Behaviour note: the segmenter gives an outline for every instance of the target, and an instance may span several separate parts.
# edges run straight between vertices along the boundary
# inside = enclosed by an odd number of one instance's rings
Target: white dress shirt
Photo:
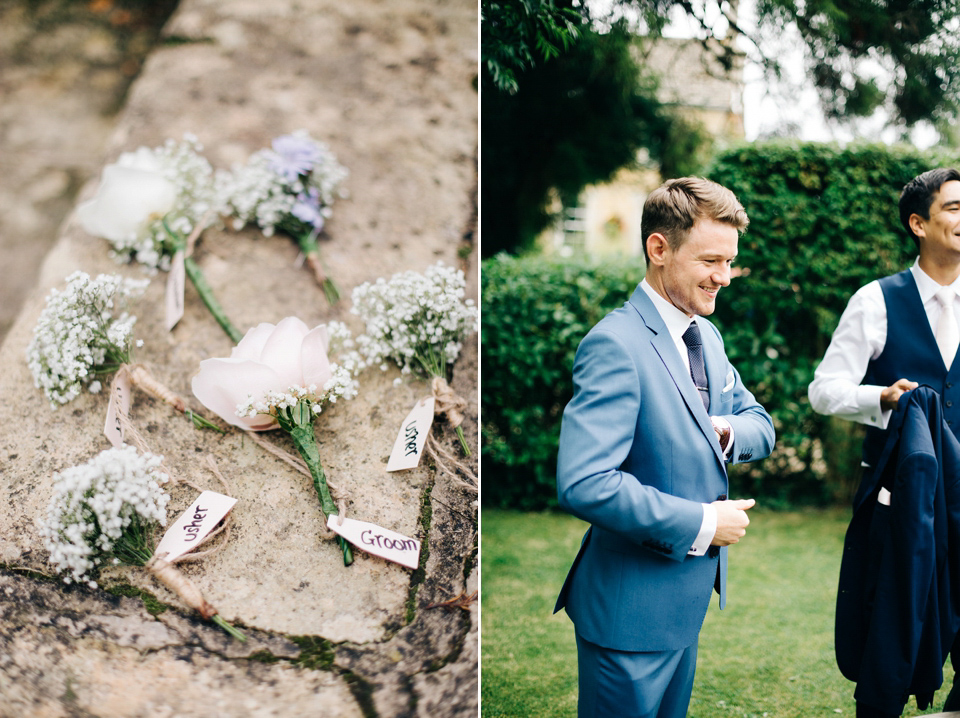
[[[870,361],[880,356],[886,343],[888,330],[886,305],[879,282],[875,280],[864,286],[853,295],[841,317],[827,350],[808,389],[808,396],[812,406],[818,413],[836,416],[882,429],[887,427],[892,411],[881,407],[880,402],[881,393],[886,387],[861,384]],[[910,270],[916,283],[931,329],[934,333],[943,307],[934,295],[942,287],[924,272],[916,260]],[[954,300],[954,311],[960,316],[960,296]],[[960,294],[960,277],[951,286]]]
[[[688,350],[682,338],[683,334],[696,319],[689,316],[661,296],[644,278],[640,285],[649,297],[663,320],[687,371],[686,378],[694,385],[690,372]],[[688,554],[693,555],[702,555],[706,553],[716,533],[717,527],[717,512],[715,507],[708,503],[703,503],[704,513],[701,528]],[[725,427],[731,431],[724,456],[729,456],[732,449],[734,439],[732,426],[726,420],[719,417],[710,417],[715,426]]]

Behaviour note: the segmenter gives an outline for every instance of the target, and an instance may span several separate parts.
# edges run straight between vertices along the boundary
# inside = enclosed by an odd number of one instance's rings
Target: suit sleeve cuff
[[[716,533],[717,525],[717,512],[715,507],[711,504],[703,503],[703,518],[700,530],[691,548],[688,552],[688,555],[696,556],[705,555]]]

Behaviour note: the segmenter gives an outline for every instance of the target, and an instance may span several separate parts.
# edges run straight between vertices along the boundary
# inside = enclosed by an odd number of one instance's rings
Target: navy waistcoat
[[[880,355],[869,363],[863,383],[887,387],[902,378],[931,386],[941,397],[943,417],[955,436],[960,437],[960,360],[955,360],[949,372],[944,364],[912,274],[908,269],[899,273],[879,280],[887,310],[887,335],[884,348]],[[875,465],[883,446],[887,431],[868,426],[863,446],[863,461],[871,466]]]

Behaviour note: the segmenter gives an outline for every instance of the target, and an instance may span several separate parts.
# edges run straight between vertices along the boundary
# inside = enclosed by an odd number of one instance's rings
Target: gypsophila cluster
[[[259,397],[250,396],[247,402],[239,404],[236,412],[239,417],[252,417],[263,414],[276,416],[278,411],[293,408],[302,401],[308,401],[312,414],[319,415],[326,403],[335,404],[339,398],[347,400],[356,397],[358,390],[358,383],[347,368],[341,365],[330,364],[333,375],[322,387],[312,384],[308,387],[292,386],[284,392],[269,391]]]
[[[331,206],[339,193],[339,187],[348,173],[326,145],[313,139],[304,129],[273,139],[272,149],[263,149],[253,154],[246,164],[235,168],[232,172],[219,172],[217,178],[218,195],[236,218],[235,227],[239,229],[249,222],[254,222],[261,228],[265,236],[270,236],[278,229],[294,236],[311,232],[318,233],[331,213]]]
[[[41,522],[40,533],[50,554],[50,561],[64,577],[65,582],[86,582],[95,589],[96,583],[90,577],[91,572],[110,558],[114,548],[138,516],[140,523],[165,525],[168,496],[161,487],[169,478],[161,469],[162,457],[149,454],[139,454],[133,446],[107,449],[86,463],[54,474],[54,489],[45,520]]]
[[[164,218],[172,230],[183,236],[188,236],[210,209],[216,214],[224,211],[224,207],[219,203],[215,186],[213,169],[208,160],[200,154],[203,147],[193,134],[185,134],[183,140],[179,142],[169,138],[162,146],[150,150],[140,147],[140,152],[151,152],[165,179],[172,183],[176,191],[174,206],[165,217],[154,217],[138,235],[112,241],[112,255],[120,261],[126,261],[132,258],[149,269],[169,270],[172,254],[169,236],[163,225]]]
[[[368,364],[386,369],[388,359],[397,363],[405,375],[419,366],[430,376],[445,376],[446,365],[455,361],[462,347],[463,338],[477,329],[477,310],[472,300],[464,301],[465,279],[462,271],[437,263],[422,274],[412,271],[396,274],[388,280],[381,278],[374,283],[366,283],[355,288],[352,294],[352,311],[365,321],[366,331],[356,339],[358,350]]]
[[[116,369],[119,365],[128,362],[132,339],[131,334],[136,318],[123,310],[127,300],[141,295],[149,281],[125,279],[117,275],[100,275],[93,279],[86,273],[78,271],[68,276],[65,290],[52,290],[36,325],[26,353],[27,362],[37,388],[42,389],[53,407],[69,402],[79,394],[86,383],[94,394],[102,387],[95,375]]]

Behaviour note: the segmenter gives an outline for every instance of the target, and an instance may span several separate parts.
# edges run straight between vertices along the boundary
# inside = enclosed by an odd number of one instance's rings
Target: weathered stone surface
[[[138,266],[117,267],[108,257],[106,245],[67,221],[0,353],[0,418],[8,428],[0,437],[0,639],[0,715],[188,716],[193,715],[473,715],[477,709],[476,604],[435,606],[475,590],[476,495],[428,462],[412,472],[386,473],[386,460],[402,419],[429,385],[409,379],[394,387],[397,371],[363,373],[359,397],[326,410],[316,424],[325,470],[347,499],[347,515],[424,539],[429,555],[416,572],[358,552],[355,565],[344,568],[336,544],[321,535],[322,519],[311,482],[238,432],[200,432],[166,406],[137,393],[131,418],[174,474],[205,488],[220,488],[205,460],[213,456],[237,499],[231,538],[217,554],[181,567],[225,617],[243,627],[251,641],[240,645],[189,613],[174,596],[138,569],[115,568],[101,572],[101,586],[143,591],[170,607],[153,618],[140,598],[116,598],[100,590],[70,588],[23,571],[50,572],[35,526],[50,497],[52,474],[88,459],[108,445],[101,433],[106,398],[87,394],[54,412],[33,385],[23,355],[46,294],[74,269],[142,276]],[[285,236],[265,238],[254,231],[208,230],[198,246],[196,258],[235,325],[244,328],[296,314],[310,326],[336,318],[361,331],[348,309],[350,288],[405,269],[423,270],[438,259],[457,266],[476,228],[476,3],[423,0],[346,3],[321,0],[286,2],[184,0],[164,32],[172,41],[153,50],[108,142],[108,157],[190,132],[198,136],[214,166],[227,167],[268,144],[274,136],[303,127],[328,144],[350,170],[349,197],[336,205],[320,249],[346,300],[330,308],[307,271],[294,267],[298,250]],[[231,345],[188,286],[186,314],[172,334],[162,328],[163,275],[158,275],[133,311],[139,317],[135,334],[146,342],[135,358],[194,407],[188,384],[203,357],[228,355]],[[467,442],[477,447],[477,337],[472,338],[454,369],[453,387],[468,399]],[[31,188],[37,196],[55,196],[62,182],[54,173]],[[173,513],[188,506],[196,492],[185,486],[173,488]],[[448,451],[458,452],[453,433],[441,425],[437,434]],[[282,435],[265,437],[291,452],[292,444]],[[476,274],[475,252],[463,266]],[[88,52],[108,52],[93,41]]]

